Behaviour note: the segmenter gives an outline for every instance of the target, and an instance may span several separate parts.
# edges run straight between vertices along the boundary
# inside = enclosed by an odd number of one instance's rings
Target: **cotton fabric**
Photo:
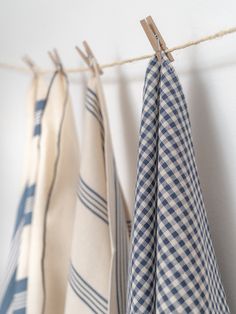
[[[76,197],[75,184],[78,174],[78,143],[68,91],[68,82],[66,76],[60,71],[56,71],[50,81],[49,88],[45,88],[45,85],[40,77],[35,78],[30,94],[30,112],[29,147],[27,156],[30,158],[25,179],[25,186],[16,221],[16,225],[12,241],[12,247],[9,262],[10,267],[7,271],[7,276],[1,304],[0,314],[10,313],[21,314],[25,313],[40,314],[64,313],[65,299],[67,283],[70,251]]]
[[[227,314],[229,310],[221,280],[211,239],[194,154],[189,116],[185,99],[179,80],[173,67],[163,53],[161,64],[155,56],[149,63],[146,73],[143,96],[143,106],[140,135],[134,220],[132,232],[127,314],[140,313],[160,314],[177,313],[202,313]]]
[[[32,217],[32,213],[35,197],[35,191],[40,151],[39,146],[41,135],[41,119],[45,106],[45,99],[46,88],[44,82],[38,77],[34,77],[29,92],[27,106],[27,132],[26,155],[26,162],[23,182],[24,186],[20,202],[18,207],[16,220],[11,242],[10,252],[7,265],[6,274],[4,281],[1,286],[1,299],[0,314],[11,313],[15,311],[20,311],[23,313],[26,309],[26,303],[28,279],[28,268],[29,252]]]
[[[78,180],[77,191],[78,196],[73,241],[66,307],[65,314],[90,313],[106,314],[105,313],[121,314],[125,313],[126,305],[126,299],[128,264],[128,242],[129,238],[128,227],[130,220],[117,175],[113,152],[104,96],[98,71],[88,82],[85,104],[83,137],[81,149],[80,175]]]

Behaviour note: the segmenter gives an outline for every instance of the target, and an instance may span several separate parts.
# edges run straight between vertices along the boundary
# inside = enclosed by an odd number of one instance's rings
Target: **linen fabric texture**
[[[128,261],[128,251],[130,216],[121,190],[114,159],[105,101],[101,83],[97,68],[95,68],[95,73],[88,82],[85,104],[83,135],[81,146],[80,174],[77,186],[77,193],[78,197],[71,257],[71,262],[65,314],[89,313],[108,314],[106,313],[121,314],[126,312]]]
[[[143,105],[140,134],[135,205],[131,244],[127,314],[142,313],[158,314],[181,313],[227,314],[229,310],[221,280],[212,243],[195,160],[189,116],[185,99],[179,80],[172,65],[163,53],[161,64],[154,56],[150,61],[146,73],[143,95]]]
[[[24,185],[13,234],[6,276],[1,288],[0,303],[0,314],[78,314],[96,313],[101,314],[155,314],[183,313],[230,314],[221,280],[212,243],[195,161],[188,110],[179,80],[171,64],[163,53],[161,64],[155,57],[149,62],[145,78],[139,148],[135,205],[131,241],[130,236],[131,216],[125,202],[116,169],[104,93],[96,64],[93,75],[88,82],[85,103],[81,156],[79,156],[78,141],[69,94],[68,80],[63,70],[55,71],[48,88],[40,75],[34,78],[30,89],[28,106],[27,159],[24,178]]]
[[[12,242],[6,276],[2,286],[0,313],[19,314],[30,313],[35,314],[64,313],[65,299],[67,283],[73,221],[76,198],[75,186],[78,173],[78,143],[68,90],[68,81],[65,75],[60,71],[55,71],[48,88],[46,88],[42,78],[38,76],[34,78],[29,94],[28,109],[28,124],[27,165],[24,178],[24,188],[17,214],[16,222],[12,238]]]

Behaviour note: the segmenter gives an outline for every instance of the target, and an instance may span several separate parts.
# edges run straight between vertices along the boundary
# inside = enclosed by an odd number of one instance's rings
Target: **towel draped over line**
[[[28,160],[24,183],[24,190],[18,210],[15,229],[13,234],[11,248],[4,286],[2,290],[0,312],[2,314],[11,313],[24,314],[22,313],[42,314],[63,313],[67,285],[68,263],[71,245],[72,229],[76,199],[75,186],[78,173],[78,143],[68,91],[68,80],[62,72],[55,72],[47,89],[41,77],[35,77],[30,91],[28,109],[29,131],[27,156]]]
[[[149,63],[146,73],[143,96],[143,107],[140,132],[135,206],[131,242],[131,252],[129,272],[128,305],[127,314],[142,313],[158,314],[179,313],[219,313],[224,314],[229,313],[224,291],[219,274],[217,263],[211,239],[196,166],[192,141],[190,121],[186,103],[179,80],[172,66],[163,53],[161,65],[155,56]]]
[[[112,146],[105,101],[101,83],[97,68],[94,75],[88,82],[85,105],[83,140],[81,144],[81,153],[80,176],[78,181],[77,190],[78,199],[76,211],[69,281],[66,309],[66,314],[81,313],[102,313],[124,314],[126,309],[128,262],[128,251],[130,216],[124,200],[117,175]]]
[[[116,171],[106,105],[98,69],[94,65],[94,74],[88,82],[85,102],[83,138],[79,157],[78,141],[69,94],[67,77],[63,71],[55,71],[47,89],[41,77],[34,77],[29,97],[27,166],[22,197],[18,209],[6,275],[1,293],[0,314],[78,314],[94,313],[101,314],[142,314],[197,313],[230,314],[221,280],[212,243],[195,161],[189,116],[181,85],[171,64],[163,53],[161,65],[155,57],[150,60],[145,78],[139,148],[135,205],[131,239],[130,234],[131,216],[127,208]],[[132,248],[129,254],[129,241]]]
[[[110,132],[101,82],[98,73],[88,83],[85,107],[85,123],[81,162],[79,167],[78,142],[68,90],[68,81],[64,72],[58,71],[53,75],[47,90],[41,77],[36,77],[33,81],[29,99],[29,116],[28,165],[25,177],[25,187],[18,211],[16,225],[12,241],[12,246],[4,291],[1,301],[0,313],[35,314],[72,313],[124,313],[126,308],[126,299],[128,264],[128,251],[130,216],[122,193],[117,175],[111,142]]]

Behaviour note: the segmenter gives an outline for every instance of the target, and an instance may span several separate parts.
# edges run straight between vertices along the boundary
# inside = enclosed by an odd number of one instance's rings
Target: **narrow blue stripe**
[[[106,312],[107,308],[107,303],[104,304],[104,302],[101,298],[97,293],[91,293],[91,288],[87,285],[89,284],[83,283],[82,279],[78,277],[73,268],[71,268],[71,281],[73,280],[75,287],[77,287],[78,290],[80,286],[81,292],[85,294],[85,292],[92,298],[91,301],[93,304],[99,308],[94,302],[97,302]],[[84,293],[83,291],[84,289]]]
[[[100,200],[98,200],[95,196],[94,198],[94,194],[90,193],[92,192],[88,190],[86,186],[85,187],[83,183],[82,185],[82,183],[80,180],[80,185],[79,185],[81,192],[85,193],[88,197],[92,199],[96,204],[102,207],[102,208],[105,212],[106,214],[107,210],[107,207],[105,203],[105,205],[100,202]]]
[[[79,276],[79,274],[71,262],[71,266],[76,275],[81,279],[81,281],[85,283],[94,293],[98,296],[106,303],[108,303],[108,301],[99,293],[87,282],[86,283],[85,279],[82,278],[80,274]]]
[[[87,100],[86,102],[86,106],[85,107],[93,111],[97,118],[101,124],[102,128],[103,126],[103,118],[101,112],[99,112],[96,106]]]
[[[74,286],[74,285],[70,280],[69,282],[71,287],[75,293],[79,298],[80,299],[92,310],[94,314],[98,314],[98,312],[96,312],[92,306],[81,296]]]
[[[108,220],[105,219],[96,212],[90,207],[88,205],[81,197],[79,194],[78,196],[82,204],[95,215],[102,220],[107,224],[108,224]]]
[[[98,103],[97,100],[92,97],[88,94],[87,94],[86,98],[86,102],[88,103],[96,109],[97,113],[101,114],[101,110],[99,106],[98,107]]]
[[[120,279],[121,273],[121,267],[119,257],[118,255],[120,247],[118,245],[118,221],[119,223],[118,214],[119,208],[118,204],[117,189],[117,183],[116,176],[113,172],[114,180],[115,198],[115,205],[116,223],[116,231],[115,229],[116,237],[115,239],[116,243],[116,250],[117,250],[115,255],[116,261],[116,288],[117,306],[118,314],[122,313],[121,312],[121,307],[120,303],[122,303],[121,297],[122,293],[120,290],[121,287],[122,289],[121,282],[121,277]]]
[[[83,181],[82,177],[80,177],[81,182],[93,193],[99,198],[107,205],[107,201],[100,195],[86,184],[84,180]]]
[[[79,286],[78,282],[75,281],[75,278],[71,277],[71,283],[74,287],[80,296],[80,297],[83,296],[86,300],[88,303],[86,304],[90,304],[92,308],[93,305],[93,309],[97,310],[99,313],[106,314],[107,310],[107,308],[104,309],[99,307],[102,306],[95,303],[97,301],[91,293],[90,293],[82,286],[81,285]]]
[[[92,90],[89,88],[87,88],[87,91],[90,93],[98,100],[97,94]]]
[[[103,119],[102,113],[97,101],[92,99],[91,98],[89,95],[87,95],[86,104],[93,108],[102,121]]]
[[[80,197],[91,206],[92,206],[95,211],[95,209],[97,210],[107,218],[107,213],[106,209],[105,211],[100,208],[94,204],[91,200],[91,196],[89,200],[89,195],[86,195],[82,189],[80,189],[79,192]]]
[[[104,128],[103,125],[98,116],[97,113],[96,113],[92,110],[89,108],[90,107],[86,105],[86,109],[93,115],[100,125],[101,131],[102,132],[104,132]]]

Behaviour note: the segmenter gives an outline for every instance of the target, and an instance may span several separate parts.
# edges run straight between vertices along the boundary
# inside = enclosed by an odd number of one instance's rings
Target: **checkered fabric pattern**
[[[133,226],[129,275],[128,300],[127,313],[157,313],[161,314],[176,313],[205,313],[224,314],[229,312],[223,287],[221,281],[209,230],[208,222],[201,192],[194,154],[189,116],[181,85],[175,71],[164,54],[161,65],[155,57],[150,61],[147,69],[144,88],[143,108],[140,135],[136,197]]]

